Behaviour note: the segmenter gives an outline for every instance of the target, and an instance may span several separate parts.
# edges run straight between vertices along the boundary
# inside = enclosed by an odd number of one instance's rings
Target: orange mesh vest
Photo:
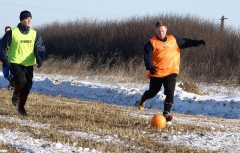
[[[157,77],[162,77],[167,76],[174,73],[178,74],[179,73],[180,59],[180,50],[177,44],[175,37],[172,35],[167,35],[167,41],[165,42],[163,42],[156,38],[156,36],[150,39],[153,49],[152,56],[151,60],[154,66],[159,68],[156,68],[156,74],[152,75],[148,71],[147,77],[149,78],[150,76]]]

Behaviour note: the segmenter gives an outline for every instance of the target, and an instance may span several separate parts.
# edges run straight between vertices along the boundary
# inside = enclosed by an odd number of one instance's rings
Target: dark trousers
[[[14,91],[13,94],[18,96],[20,99],[19,98],[19,103],[18,107],[20,108],[24,108],[25,105],[31,88],[32,88],[33,70],[33,66],[25,66],[17,64],[15,64],[11,63],[10,67],[10,71],[13,76],[14,81],[15,83],[14,87]]]
[[[25,66],[17,64],[15,64],[11,63],[10,70],[11,74],[15,77],[13,77],[15,83],[15,87],[16,86],[20,88],[19,90],[21,91],[15,91],[20,93],[16,93],[19,94],[28,95],[30,91],[30,90],[32,87],[33,81],[32,83],[33,75],[33,66]]]
[[[150,80],[149,90],[145,91],[143,95],[143,99],[146,100],[150,98],[152,98],[157,95],[157,94],[160,90],[163,84],[164,88],[164,94],[166,95],[164,107],[164,111],[166,111],[170,112],[172,105],[174,101],[174,93],[175,89],[176,81],[177,74],[172,74],[170,75],[165,77],[159,78],[161,77],[151,77]]]

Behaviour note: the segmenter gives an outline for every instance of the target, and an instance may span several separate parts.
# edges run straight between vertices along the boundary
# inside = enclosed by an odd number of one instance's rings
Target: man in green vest
[[[14,28],[7,33],[5,35],[2,41],[2,47],[0,50],[0,61],[2,61],[3,66],[10,67],[10,71],[13,76],[15,84],[12,99],[12,103],[14,106],[18,106],[18,111],[20,115],[24,116],[28,115],[25,109],[25,105],[31,88],[33,83],[32,78],[33,80],[33,67],[36,62],[39,69],[42,65],[45,55],[45,47],[41,36],[34,30],[30,28],[31,23],[32,19],[32,16],[30,12],[25,10],[20,13],[20,23]]]

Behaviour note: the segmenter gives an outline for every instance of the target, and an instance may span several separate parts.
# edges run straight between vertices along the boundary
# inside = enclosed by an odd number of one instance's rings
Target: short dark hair
[[[155,25],[156,29],[157,27],[166,26],[167,27],[166,23],[163,21],[158,21]]]
[[[6,26],[5,29],[5,30],[9,28],[11,29],[11,27],[10,26]]]

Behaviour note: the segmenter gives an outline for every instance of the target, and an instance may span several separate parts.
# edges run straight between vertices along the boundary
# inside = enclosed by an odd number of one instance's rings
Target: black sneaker
[[[8,80],[9,80],[8,90],[14,90],[14,83],[13,78],[9,78]]]
[[[165,118],[167,122],[168,122],[172,121],[173,117],[168,111],[164,111],[163,114],[163,115]]]
[[[20,108],[18,108],[18,113],[23,116],[28,116],[28,115],[24,107]]]
[[[12,103],[14,106],[18,106],[19,102],[19,96],[13,94],[12,99]]]
[[[9,82],[8,89],[9,90],[14,90],[14,86],[10,83]]]

